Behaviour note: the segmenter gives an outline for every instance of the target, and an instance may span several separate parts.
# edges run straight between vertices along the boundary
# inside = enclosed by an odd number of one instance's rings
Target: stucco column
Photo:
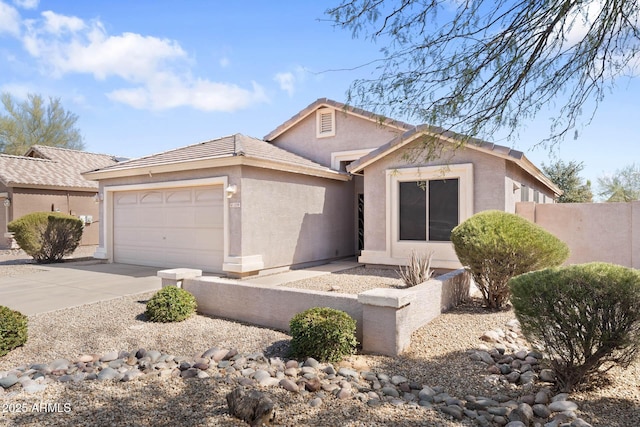
[[[410,345],[412,330],[408,320],[410,304],[416,299],[416,293],[397,289],[383,289],[379,288],[363,292],[358,295],[358,302],[363,306],[363,333],[362,346],[364,352],[368,352],[394,356],[402,354]]]

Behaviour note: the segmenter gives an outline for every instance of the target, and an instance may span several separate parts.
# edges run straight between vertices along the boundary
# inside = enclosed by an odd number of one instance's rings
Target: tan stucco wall
[[[335,152],[374,148],[381,146],[400,134],[399,130],[378,124],[372,121],[352,115],[338,109],[335,113],[336,129],[336,136],[320,138],[316,138],[316,112],[312,113],[277,138],[271,141],[277,146],[315,161],[326,166],[331,166],[331,153]]]
[[[99,217],[99,205],[95,203],[94,196],[96,192],[86,192],[54,190],[47,190],[14,188],[12,194],[12,203],[10,214],[9,221],[19,218],[27,214],[35,212],[44,212],[57,211],[75,216],[86,215],[91,215],[95,222]],[[84,230],[81,245],[94,245],[98,244],[99,238],[99,226],[97,222],[90,224],[86,224]]]
[[[522,201],[522,191],[529,191],[529,201],[534,201],[534,191],[536,190],[540,192],[539,203],[554,203],[554,196],[553,192],[536,180],[530,175],[516,165],[510,162],[506,162],[505,191],[505,212],[515,213],[516,209],[516,204]]]
[[[506,161],[499,158],[470,149],[459,149],[454,155],[427,162],[416,161],[422,157],[415,153],[415,144],[397,151],[365,168],[365,250],[384,251],[386,247],[386,211],[386,171],[419,166],[444,166],[454,164],[473,163],[473,213],[489,209],[505,210],[505,198],[504,181]],[[409,164],[404,157],[408,150],[415,161]]]
[[[550,204],[517,203],[517,213],[541,226],[569,245],[571,253],[565,265],[598,261],[618,264],[629,267],[640,268],[640,202],[630,202],[628,203],[584,203]]]
[[[239,194],[242,201],[242,246],[240,255],[247,256],[261,254],[266,268],[286,266],[334,258],[354,255],[355,242],[354,219],[354,202],[353,183],[250,167],[243,167]]]

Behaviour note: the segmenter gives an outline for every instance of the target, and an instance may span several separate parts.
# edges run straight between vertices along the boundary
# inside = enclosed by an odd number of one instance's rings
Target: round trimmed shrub
[[[315,307],[295,315],[290,321],[291,345],[291,353],[293,357],[300,358],[312,357],[324,362],[338,362],[344,357],[354,353],[357,344],[356,335],[356,321],[343,311],[325,307]]]
[[[590,263],[558,268],[552,268],[521,275],[510,280],[511,299],[515,313],[521,324],[523,334],[531,343],[538,343],[549,357],[561,391],[571,392],[575,387],[601,375],[615,365],[626,367],[635,359],[640,346],[640,271],[608,263]]]
[[[155,322],[179,322],[184,320],[194,314],[197,308],[197,304],[194,296],[184,289],[173,286],[168,286],[163,288],[159,291],[147,302],[145,314],[148,320]]]
[[[6,355],[12,350],[24,344],[27,340],[27,317],[21,313],[4,306],[0,306],[0,357]]]
[[[499,309],[508,301],[509,295],[508,280],[523,273],[560,265],[569,257],[569,247],[556,237],[539,226],[517,215],[499,211],[485,211],[474,215],[453,229],[451,235],[451,239],[460,262],[471,272],[476,285],[482,294],[486,307],[492,309]]]
[[[21,249],[34,258],[37,263],[49,263],[60,262],[64,256],[73,253],[80,243],[84,228],[83,221],[74,216],[56,212],[35,212],[23,216],[7,224],[8,231],[14,233],[14,238]]]

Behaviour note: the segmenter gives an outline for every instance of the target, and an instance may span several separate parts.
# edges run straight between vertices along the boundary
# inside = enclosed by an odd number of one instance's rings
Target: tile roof
[[[330,171],[330,169],[310,160],[275,146],[267,142],[238,133],[208,141],[183,147],[139,158],[133,159],[100,169],[100,171],[113,171],[148,167],[200,160],[235,157],[240,156],[262,160],[266,160],[289,164],[322,171]]]
[[[115,164],[116,162],[113,156],[46,146],[35,145],[23,156],[0,154],[0,180],[5,186],[14,187],[26,186],[31,187],[65,188],[94,190],[98,188],[98,183],[84,179],[80,173],[90,170]]]

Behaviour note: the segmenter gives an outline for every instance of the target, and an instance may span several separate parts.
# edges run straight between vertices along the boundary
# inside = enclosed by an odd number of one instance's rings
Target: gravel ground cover
[[[285,333],[220,319],[197,315],[181,323],[159,325],[144,320],[145,303],[153,293],[147,293],[29,317],[29,342],[0,359],[0,371],[26,364],[47,363],[60,358],[73,359],[83,354],[146,348],[179,355],[193,356],[215,346],[233,348],[241,352],[261,351],[270,356],[287,357],[289,335]],[[180,425],[241,426],[245,424],[228,415],[225,397],[233,386],[208,379],[159,378],[138,380],[124,383],[88,381],[50,384],[44,392],[18,395],[0,394],[0,405],[58,405],[58,411],[3,412],[0,418],[8,425],[141,425],[167,426]],[[502,327],[515,316],[511,311],[485,312],[476,300],[441,316],[414,333],[410,350],[400,358],[359,354],[350,358],[341,365],[356,368],[365,367],[373,371],[402,376],[430,386],[441,386],[452,396],[463,398],[468,394],[489,395],[497,393],[496,386],[487,381],[487,366],[470,360],[468,352],[483,345],[479,338],[485,331]],[[313,408],[301,396],[276,387],[267,389],[277,404],[276,425],[360,426],[381,425],[414,426],[443,426],[472,425],[470,420],[453,421],[437,411],[397,407],[387,404],[373,408],[358,401],[326,398],[322,406]],[[579,415],[594,426],[611,426],[616,427],[640,425],[640,363],[636,362],[627,370],[612,369],[607,384],[570,396],[579,406]],[[0,274],[7,268],[29,271],[30,265],[10,266],[0,265]],[[505,388],[504,393],[519,393]]]

